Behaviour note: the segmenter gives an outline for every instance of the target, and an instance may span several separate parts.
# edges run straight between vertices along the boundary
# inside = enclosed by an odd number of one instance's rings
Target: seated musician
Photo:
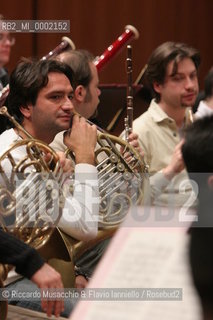
[[[10,78],[9,111],[32,137],[39,139],[47,144],[51,143],[57,133],[63,130],[69,129],[72,115],[73,107],[72,101],[73,97],[73,90],[72,86],[73,76],[72,71],[70,67],[58,61],[51,60],[37,62],[25,61],[20,63],[12,73]],[[74,171],[75,175],[75,184],[72,184],[74,190],[73,195],[70,195],[66,198],[62,216],[59,222],[59,226],[62,230],[76,239],[85,240],[95,237],[97,233],[97,216],[99,208],[98,198],[99,196],[98,190],[97,171],[94,165],[94,151],[97,135],[96,127],[86,123],[85,119],[79,117],[75,115],[72,121],[72,129],[65,136],[65,144],[74,152],[76,164]],[[13,127],[0,135],[0,153],[3,154],[10,146],[16,142],[26,138],[25,132]],[[69,161],[65,159],[64,155],[61,155],[61,164],[65,172],[70,175],[71,166]],[[17,289],[25,284],[26,288],[31,285],[26,278],[15,283],[11,284],[12,288]],[[21,160],[27,151],[23,148],[12,154],[16,161]],[[26,304],[22,301],[17,301],[19,306],[41,310],[40,305],[36,305],[32,303]],[[63,316],[69,316],[71,305],[69,301],[69,306],[65,310]],[[5,167],[3,161],[2,167],[7,173],[10,167]],[[91,193],[91,197],[86,196],[86,192]],[[64,182],[69,184],[69,179]]]
[[[150,183],[152,194],[151,200],[153,205],[176,207],[183,206],[192,195],[192,191],[184,165],[181,152],[183,131],[187,114],[187,108],[193,107],[198,91],[198,78],[197,74],[200,61],[200,56],[197,50],[183,43],[165,42],[156,48],[151,55],[149,59],[146,71],[146,77],[155,97],[152,101],[147,111],[133,121],[133,129],[138,135],[141,148],[143,148],[145,160],[149,166],[150,178]],[[189,204],[194,206],[194,203]]]
[[[99,87],[99,80],[97,70],[94,64],[94,56],[86,50],[72,50],[61,53],[58,57],[58,59],[68,64],[74,72],[75,76],[73,103],[75,110],[85,118],[91,118],[95,113],[99,103],[99,97],[101,93]],[[111,239],[105,239],[83,254],[76,262],[76,287],[84,287],[87,285],[87,281],[91,276],[96,266],[103,254],[110,240]],[[61,131],[55,138],[51,145],[55,150],[62,151],[65,149],[63,141],[63,134]],[[137,135],[131,133],[129,137],[129,141],[136,149],[138,146]]]

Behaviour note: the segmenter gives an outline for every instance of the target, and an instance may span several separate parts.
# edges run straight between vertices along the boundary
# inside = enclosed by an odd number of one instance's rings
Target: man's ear
[[[211,190],[213,190],[213,175],[211,175],[210,177],[209,175],[208,181],[208,185]]]
[[[86,94],[86,88],[85,90],[84,86],[80,85],[78,86],[77,86],[74,93],[75,99],[79,102],[83,102],[85,98]]]
[[[156,92],[159,93],[161,92],[161,84],[157,83],[158,82],[153,82],[153,87]]]
[[[26,105],[28,106],[21,106],[20,109],[21,112],[25,118],[29,119],[31,115],[32,106],[30,105]]]

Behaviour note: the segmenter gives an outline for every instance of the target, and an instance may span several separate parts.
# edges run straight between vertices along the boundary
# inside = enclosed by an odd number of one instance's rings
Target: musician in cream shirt
[[[9,111],[31,136],[48,144],[52,141],[58,132],[69,129],[73,108],[72,100],[73,98],[73,90],[72,85],[73,77],[72,70],[66,65],[60,62],[51,60],[37,62],[25,61],[21,62],[12,73],[10,78]],[[67,132],[64,138],[65,144],[75,153],[76,165],[74,171],[74,184],[69,178],[65,180],[65,185],[72,182],[73,192],[73,196],[71,195],[66,198],[62,216],[59,222],[59,227],[68,234],[80,240],[87,240],[96,236],[98,226],[97,221],[97,217],[99,210],[99,196],[97,171],[94,165],[94,149],[96,144],[97,132],[96,127],[90,125],[82,118],[74,116],[72,120],[72,130]],[[12,144],[28,137],[26,133],[18,128],[11,128],[3,133],[0,137],[0,154],[2,155]],[[71,172],[71,168],[70,161],[66,159],[63,153],[60,156],[61,162],[64,172],[70,176]],[[26,153],[24,147],[14,149],[13,154],[16,164],[21,160]],[[24,301],[19,301],[18,305],[29,308],[41,310],[40,306],[33,304],[31,306],[25,305]],[[5,163],[3,160],[2,167],[6,173],[11,170],[11,166],[4,167]],[[70,308],[68,313],[66,309],[64,315],[69,316]],[[17,281],[15,286],[21,282]]]
[[[147,111],[133,122],[133,130],[138,134],[139,138],[140,144],[144,152],[145,161],[149,165],[151,192],[151,204],[160,206],[179,207],[186,205],[190,207],[195,205],[196,194],[194,194],[185,169],[181,151],[181,147],[183,143],[183,136],[184,126],[187,108],[193,106],[198,92],[198,84],[197,71],[200,61],[200,57],[198,51],[183,43],[165,42],[154,50],[148,62],[148,66],[146,71],[147,79],[155,97],[152,101]]]

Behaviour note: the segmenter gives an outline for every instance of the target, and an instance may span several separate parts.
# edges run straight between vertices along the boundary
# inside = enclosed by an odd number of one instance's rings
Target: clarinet
[[[126,70],[127,76],[127,95],[126,99],[127,107],[127,115],[125,119],[124,118],[125,135],[125,139],[128,143],[128,137],[131,132],[132,132],[133,122],[133,95],[132,76],[132,49],[131,45],[128,45],[127,48]]]

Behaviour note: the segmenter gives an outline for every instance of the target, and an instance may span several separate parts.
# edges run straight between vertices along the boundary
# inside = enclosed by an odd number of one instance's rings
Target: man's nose
[[[69,97],[66,97],[63,102],[62,106],[63,110],[68,110],[72,111],[74,108],[73,102],[71,101]]]
[[[194,87],[195,83],[195,80],[190,78],[191,77],[187,77],[186,80],[185,87],[188,89]]]

